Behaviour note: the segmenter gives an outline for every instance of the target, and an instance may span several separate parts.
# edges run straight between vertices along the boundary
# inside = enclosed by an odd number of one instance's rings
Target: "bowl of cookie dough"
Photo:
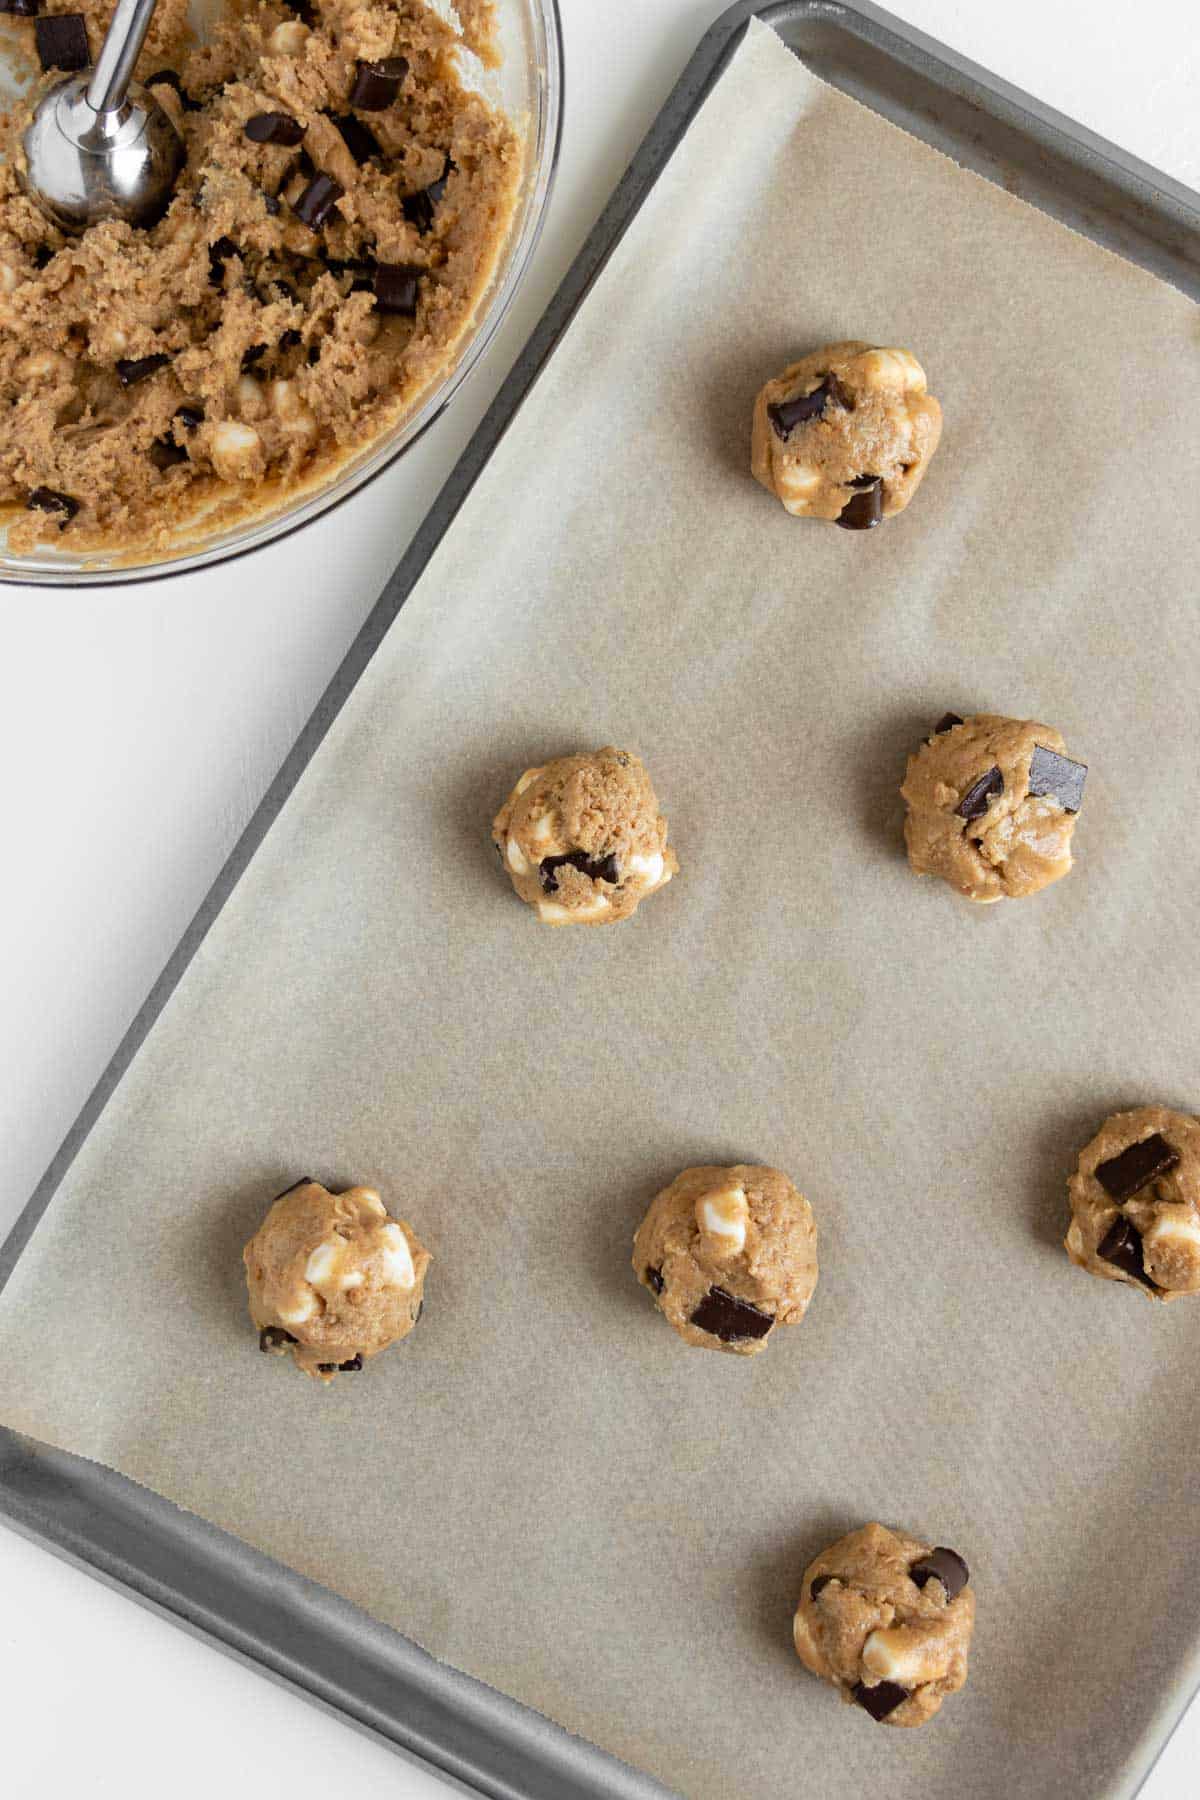
[[[21,187],[21,137],[31,107],[83,51],[96,58],[113,0],[20,0],[21,10],[0,15],[0,73],[7,112],[0,140],[0,581],[76,587],[178,574],[259,548],[323,515],[403,455],[448,406],[484,353],[512,302],[539,236],[556,166],[562,98],[561,38],[556,0],[214,0],[197,31],[186,0],[160,0],[136,72],[182,135],[188,156],[165,215],[146,230],[109,220],[72,239],[47,222]]]

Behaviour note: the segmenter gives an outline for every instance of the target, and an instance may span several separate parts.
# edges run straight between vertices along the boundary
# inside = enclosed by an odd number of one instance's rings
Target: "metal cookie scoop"
[[[92,70],[70,76],[44,95],[23,138],[26,166],[21,178],[28,194],[61,230],[74,234],[103,219],[123,219],[135,226],[148,227],[164,214],[185,159],[185,146],[170,119],[146,88],[129,80],[155,10],[156,0],[119,0],[99,56]]]

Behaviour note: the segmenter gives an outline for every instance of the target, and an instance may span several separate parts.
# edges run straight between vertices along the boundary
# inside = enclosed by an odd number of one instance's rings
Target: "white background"
[[[562,0],[568,68],[564,152],[546,232],[515,313],[452,411],[402,464],[326,522],[251,560],[169,583],[75,595],[0,589],[0,815],[6,848],[0,890],[0,1233],[3,1238],[190,918],[704,29],[723,9],[723,0]],[[445,1785],[8,1533],[0,1530],[0,1691],[4,1696],[3,1790],[10,1800],[78,1792],[134,1800],[320,1792],[435,1800]],[[1192,0],[1099,6],[1092,0],[895,0],[894,11],[1162,169],[1200,188],[1200,40]],[[1200,1704],[1180,1729],[1145,1791],[1147,1800],[1180,1800],[1195,1793]]]

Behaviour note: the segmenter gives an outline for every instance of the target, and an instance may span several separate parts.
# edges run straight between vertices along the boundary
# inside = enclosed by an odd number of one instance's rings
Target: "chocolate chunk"
[[[418,1307],[418,1309],[414,1319],[414,1324],[419,1323],[423,1314],[425,1302],[423,1296]]]
[[[173,421],[178,421],[185,430],[190,431],[195,429],[204,422],[205,416],[203,408],[191,405],[183,405],[177,409],[173,416]]]
[[[1104,1259],[1145,1285],[1152,1288],[1154,1284],[1145,1272],[1141,1235],[1131,1221],[1124,1217],[1118,1217],[1098,1246],[1098,1254]]]
[[[413,318],[416,314],[418,299],[418,283],[425,270],[413,265],[380,263],[376,265],[374,276],[374,291],[378,309],[382,312]]]
[[[310,366],[314,366],[320,361],[321,353],[321,347],[317,344],[311,344],[307,354],[307,361]]]
[[[940,735],[964,723],[963,717],[948,711],[942,717],[934,728],[934,735]]]
[[[163,437],[154,441],[150,446],[149,455],[152,463],[160,472],[189,460],[187,451],[169,437]]]
[[[372,159],[383,155],[383,148],[372,131],[352,114],[339,114],[329,113],[328,116],[339,132],[356,165],[362,166]]]
[[[310,1176],[306,1176],[291,1184],[288,1189],[283,1190],[273,1198],[279,1200],[307,1185],[314,1184],[314,1179]]]
[[[382,111],[394,103],[400,86],[408,73],[409,63],[403,56],[394,56],[377,61],[357,61],[354,81],[348,100],[349,105],[369,112]]]
[[[79,511],[79,502],[67,495],[44,486],[39,486],[30,492],[26,504],[29,509],[60,515],[60,525],[65,526]]]
[[[243,127],[246,137],[257,143],[292,147],[302,143],[306,128],[296,119],[288,113],[271,111],[256,114],[248,118]]]
[[[315,12],[310,0],[287,0],[290,9],[300,20],[311,28],[315,23]]]
[[[337,1365],[339,1372],[356,1372],[361,1371],[363,1364],[363,1358],[361,1354],[357,1354],[348,1360]]]
[[[810,394],[787,401],[769,404],[767,408],[768,417],[778,437],[786,443],[796,426],[822,416],[829,401],[842,398],[832,376],[827,376]]]
[[[965,820],[972,820],[983,816],[988,810],[992,799],[1003,792],[1004,784],[1001,770],[994,765],[988,772],[971,785],[961,798],[955,810],[957,816]]]
[[[712,1287],[691,1316],[690,1322],[699,1328],[716,1336],[724,1343],[766,1337],[775,1323],[774,1316],[763,1313],[749,1303],[718,1287]]]
[[[256,365],[267,352],[268,347],[264,342],[250,346],[242,355],[240,367],[243,372],[247,371]]]
[[[544,859],[539,866],[540,881],[544,892],[551,893],[558,891],[557,869],[564,865],[571,865],[592,880],[603,880],[616,884],[620,879],[619,864],[615,855],[611,854],[601,859],[591,859],[583,850]]]
[[[661,1295],[665,1285],[661,1267],[647,1267],[646,1272],[646,1281],[656,1295]]]
[[[314,176],[294,203],[292,209],[303,224],[313,230],[319,229],[327,220],[344,194],[344,189],[334,179],[320,171]]]
[[[871,1687],[861,1682],[854,1685],[851,1690],[854,1700],[877,1721],[882,1721],[909,1698],[909,1691],[895,1683],[888,1681],[882,1681]]]
[[[170,359],[165,353],[155,353],[139,359],[119,359],[115,365],[118,376],[122,386],[128,388],[141,382],[167,365]]]
[[[836,521],[838,525],[847,530],[866,530],[876,527],[882,520],[882,480],[876,480],[873,486],[858,493],[844,506]]]
[[[812,1580],[809,1591],[811,1600],[815,1601],[822,1590],[831,1582],[838,1578],[833,1575],[826,1573],[819,1575]]]
[[[269,216],[278,216],[281,211],[281,202],[274,196],[265,193],[262,195],[264,207]]]
[[[320,1363],[316,1366],[319,1372],[336,1372],[338,1368],[337,1364],[333,1362],[328,1362],[324,1363]]]
[[[37,247],[33,254],[32,258],[35,268],[39,271],[44,270],[53,259],[56,253],[50,245],[42,244]]]
[[[294,328],[289,328],[280,336],[279,347],[284,351],[293,348],[302,342],[302,334]]]
[[[281,1327],[267,1327],[260,1330],[259,1345],[260,1351],[267,1353],[283,1350],[286,1345],[293,1344],[298,1341],[294,1336]]]
[[[454,166],[451,159],[447,156],[442,176],[417,193],[405,197],[402,201],[402,209],[405,220],[416,227],[420,235],[425,235],[433,228],[435,208],[443,197],[448,177]]]
[[[969,1571],[964,1559],[955,1551],[946,1547],[936,1547],[926,1556],[910,1567],[910,1577],[918,1588],[923,1589],[931,1578],[939,1580],[945,1590],[948,1601],[953,1601],[969,1581]]]
[[[201,102],[192,98],[183,87],[180,77],[173,69],[165,69],[147,77],[144,84],[148,89],[158,84],[169,86],[177,95],[184,110],[191,111],[201,111]]]
[[[36,47],[43,72],[55,68],[70,72],[86,69],[91,61],[85,18],[81,13],[69,13],[37,18],[35,24]]]
[[[298,303],[299,295],[295,287],[288,281],[279,277],[273,277],[269,284],[270,288],[276,292],[280,297],[292,303]]]
[[[6,13],[20,17],[35,17],[39,11],[41,0],[0,0],[0,13]]]
[[[1034,796],[1051,795],[1067,812],[1077,813],[1080,808],[1088,765],[1083,765],[1042,746],[1036,746],[1031,761],[1029,783],[1029,794]]]
[[[865,490],[870,488],[882,478],[872,474],[863,474],[849,481],[846,485],[853,489],[860,490]]]
[[[229,236],[221,236],[209,248],[209,284],[218,288],[222,286],[224,265],[227,260],[240,253],[239,248]]]
[[[1095,1176],[1107,1193],[1119,1203],[1128,1200],[1152,1182],[1178,1165],[1180,1155],[1157,1132],[1128,1147],[1125,1151],[1097,1166]]]

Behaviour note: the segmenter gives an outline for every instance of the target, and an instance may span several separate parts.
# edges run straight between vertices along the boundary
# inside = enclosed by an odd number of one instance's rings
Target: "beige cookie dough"
[[[493,840],[517,894],[550,925],[605,925],[630,917],[642,900],[669,882],[678,866],[647,770],[635,754],[609,746],[592,753],[563,757],[524,772],[493,822]]]
[[[966,898],[981,904],[1031,895],[1068,874],[1073,864],[1071,844],[1087,769],[1067,756],[1062,734],[1047,725],[981,713],[964,719],[949,713],[909,761],[901,792],[908,808],[904,832],[913,871],[938,876]]]
[[[806,356],[766,383],[755,400],[752,428],[751,466],[754,477],[794,515],[832,520],[848,529],[868,529],[907,507],[925,473],[941,436],[942,416],[939,402],[928,393],[925,372],[910,352],[846,340]]]
[[[846,1535],[817,1557],[806,1570],[793,1624],[796,1653],[810,1671],[836,1686],[844,1700],[858,1704],[879,1722],[902,1727],[921,1726],[939,1710],[945,1697],[965,1685],[975,1606],[966,1563],[955,1550],[935,1546],[872,1522]]]
[[[633,1265],[640,1281],[654,1294],[658,1306],[675,1331],[691,1345],[751,1356],[764,1350],[775,1326],[796,1324],[803,1318],[818,1281],[816,1227],[809,1203],[782,1171],[760,1165],[690,1167],[654,1198],[634,1240]]]
[[[390,1217],[378,1192],[359,1186],[336,1195],[308,1178],[279,1196],[243,1252],[251,1316],[260,1333],[260,1348],[267,1353],[288,1354],[306,1374],[328,1383],[339,1372],[357,1372],[365,1361],[407,1336],[421,1316],[424,1280],[431,1258],[407,1223]]]
[[[1159,1106],[1148,1106],[1111,1116],[1081,1153],[1069,1183],[1071,1219],[1064,1246],[1071,1261],[1101,1279],[1125,1282],[1149,1298],[1165,1301],[1200,1292],[1200,1120]]]
[[[105,222],[72,241],[52,227],[20,189],[21,137],[33,100],[60,75],[48,74],[0,130],[0,511],[14,552],[47,538],[68,547],[142,551],[168,545],[190,519],[214,530],[318,481],[395,422],[445,369],[491,275],[511,217],[522,158],[514,129],[472,85],[450,9],[416,0],[315,0],[294,12],[280,0],[228,0],[206,45],[188,47],[186,0],[162,0],[137,69],[184,137],[188,159],[167,216],[147,231]],[[352,103],[361,64],[404,59],[392,101],[381,107]],[[326,220],[311,229],[296,209],[310,180],[328,175],[341,191]],[[50,0],[44,11],[83,11],[94,55],[112,10],[111,0]],[[267,114],[284,115],[302,135],[298,143],[256,142],[245,126]],[[468,8],[467,33],[485,49],[486,7]],[[4,21],[31,51],[34,19]],[[379,265],[400,272],[380,288]],[[181,91],[153,77],[171,70]]]

